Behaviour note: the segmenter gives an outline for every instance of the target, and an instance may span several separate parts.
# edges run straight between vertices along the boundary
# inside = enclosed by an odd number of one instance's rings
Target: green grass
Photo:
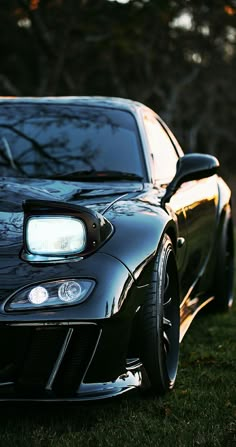
[[[230,447],[236,445],[236,338],[235,334],[236,314],[235,306],[229,314],[221,315],[210,315],[198,317],[193,323],[181,346],[180,366],[175,389],[164,398],[143,397],[139,392],[128,393],[121,398],[98,403],[82,404],[29,404],[0,404],[0,446],[46,446],[110,446],[179,446],[219,446]]]

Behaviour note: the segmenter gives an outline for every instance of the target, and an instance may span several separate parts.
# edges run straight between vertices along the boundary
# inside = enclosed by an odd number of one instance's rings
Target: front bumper
[[[97,285],[85,302],[72,306],[58,308],[39,309],[35,311],[9,312],[4,312],[4,304],[12,292],[12,288],[7,294],[6,288],[0,291],[3,297],[0,315],[0,400],[47,400],[51,401],[58,400],[66,401],[99,399],[114,396],[141,385],[142,381],[142,365],[138,360],[127,366],[127,355],[133,319],[142,300],[142,296],[131,275],[123,264],[110,256],[98,254],[89,259],[73,264],[54,267],[51,279],[55,279],[55,274],[57,270],[57,278],[76,277],[90,277],[95,279]],[[39,279],[43,281],[50,280],[50,269],[43,268]],[[30,277],[31,266],[25,265],[24,278]],[[61,272],[63,267],[63,276]]]
[[[73,325],[39,325],[0,327],[0,401],[19,400],[60,401],[89,400],[100,399],[118,395],[142,385],[142,364],[137,361],[129,367],[119,359],[116,365],[108,368],[104,364],[100,366],[96,382],[96,371],[94,367],[100,359],[96,357],[103,330],[94,323],[73,323]],[[103,374],[107,376],[109,370],[120,375],[111,380],[99,381],[99,375]]]

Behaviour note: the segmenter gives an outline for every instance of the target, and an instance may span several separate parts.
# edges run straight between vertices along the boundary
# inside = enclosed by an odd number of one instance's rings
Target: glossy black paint
[[[147,111],[157,117],[152,111],[137,103],[118,99],[74,98],[0,100],[0,111],[2,105],[32,103],[36,109],[39,104],[63,107],[68,104],[79,104],[127,111],[132,114],[137,124],[145,164],[144,181],[111,180],[95,181],[12,177],[0,177],[0,335],[9,341],[9,353],[0,342],[0,399],[67,400],[87,400],[113,396],[143,385],[143,367],[139,358],[139,339],[138,315],[145,298],[145,292],[150,282],[153,263],[162,237],[166,233],[171,237],[175,251],[179,278],[180,296],[181,340],[198,310],[212,298],[212,290],[218,241],[226,215],[231,220],[231,194],[227,184],[215,174],[219,163],[214,157],[199,154],[183,155],[176,142],[175,150],[179,158],[176,176],[167,186],[155,181],[151,155],[143,124],[143,116]],[[32,213],[44,213],[78,214],[88,225],[96,223],[96,238],[89,235],[89,240],[99,240],[97,246],[89,245],[85,251],[72,259],[33,259],[27,256],[23,232],[24,222]],[[96,281],[96,285],[89,297],[81,304],[14,312],[6,311],[5,304],[24,288],[59,279],[71,279],[90,278]],[[37,360],[34,366],[31,361],[37,352]],[[48,340],[48,347],[44,356],[45,340]],[[25,370],[31,371],[31,380]],[[40,380],[36,380],[39,369]]]

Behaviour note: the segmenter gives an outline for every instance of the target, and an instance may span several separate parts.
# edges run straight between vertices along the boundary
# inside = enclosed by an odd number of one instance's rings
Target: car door
[[[184,296],[192,288],[199,277],[204,271],[210,256],[214,243],[216,228],[216,218],[218,199],[218,193],[217,178],[215,174],[214,176],[195,181],[186,182],[178,189],[178,195],[182,202],[184,207],[184,211],[186,219],[186,255],[182,269],[182,277],[181,284]],[[170,201],[170,205],[175,204],[175,194]]]
[[[216,214],[216,207],[218,199],[218,192],[216,180],[216,176],[208,178],[184,183],[177,191],[166,205],[167,211],[177,219],[178,235],[177,254],[176,252],[177,265],[179,272],[181,294],[182,300],[191,289],[204,268],[213,245],[215,220]],[[154,180],[157,184],[165,188],[175,175],[176,169],[176,164],[179,158],[183,153],[176,140],[166,125],[155,115],[145,115],[144,121],[151,152],[151,156],[153,163]]]
[[[176,144],[172,141],[172,133],[168,134],[168,130],[157,115],[151,113],[149,114],[145,113],[144,118],[144,123],[149,144],[152,164],[153,178],[159,194],[160,187],[163,188],[163,195],[167,185],[173,178],[176,172],[176,166],[179,156],[183,154],[181,149],[176,147],[178,143],[174,140]],[[178,234],[179,240],[184,242],[187,238],[186,213],[183,204],[182,194],[178,190],[171,200],[171,203],[166,204],[166,209],[178,223]],[[176,257],[178,269],[180,273],[180,284],[181,282],[182,269],[185,264],[186,250],[186,244],[182,243],[177,248]]]

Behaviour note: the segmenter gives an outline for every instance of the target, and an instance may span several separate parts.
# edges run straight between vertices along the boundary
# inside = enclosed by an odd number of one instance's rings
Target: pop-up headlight
[[[63,217],[63,216],[48,217],[44,216],[45,217],[32,217],[27,220],[25,231],[26,231],[26,245],[29,252],[33,254],[46,255],[71,255],[82,252],[86,245],[86,229],[84,224],[81,220],[67,216]]]
[[[22,260],[32,263],[48,263],[76,261],[93,252],[99,248],[112,234],[113,228],[110,222],[102,215],[88,208],[72,204],[52,201],[34,200],[26,200],[23,204],[24,215],[23,236],[23,246],[20,254]]]

